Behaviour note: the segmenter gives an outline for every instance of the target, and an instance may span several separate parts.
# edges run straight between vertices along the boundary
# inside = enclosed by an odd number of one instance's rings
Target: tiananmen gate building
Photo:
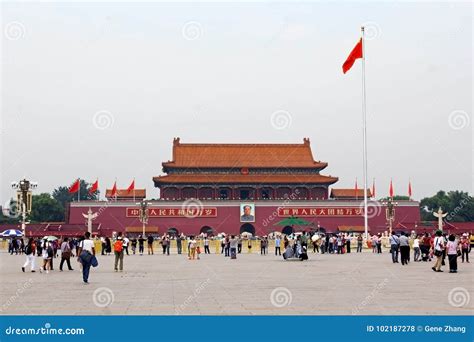
[[[160,194],[157,200],[149,201],[147,212],[149,217],[146,227],[147,234],[179,233],[194,235],[204,232],[214,234],[223,232],[233,234],[247,232],[261,236],[276,231],[288,233],[294,230],[314,231],[322,228],[328,232],[363,232],[363,190],[332,188],[339,178],[324,173],[327,163],[314,159],[309,139],[305,138],[302,143],[294,144],[202,144],[182,143],[178,137],[173,140],[171,160],[162,163],[162,174],[153,177],[153,181]],[[119,189],[117,198],[110,198],[110,189],[106,192],[109,196],[107,201],[84,201],[71,203],[67,215],[67,220],[62,229],[65,234],[69,227],[85,227],[84,215],[90,209],[99,216],[93,221],[93,234],[110,235],[113,230],[136,234],[142,233],[139,201],[147,196],[144,189],[137,189],[135,195]],[[394,230],[413,230],[420,221],[419,203],[415,201],[398,201],[394,225]],[[387,232],[386,207],[374,200],[369,200],[369,229],[371,233]],[[298,217],[310,222],[312,226],[296,227],[274,225],[286,217]]]
[[[332,187],[339,179],[325,173],[328,163],[314,159],[310,141],[306,138],[300,144],[198,144],[182,143],[178,137],[173,142],[171,160],[162,163],[162,173],[152,178],[157,191],[155,196],[149,196],[144,189],[137,189],[132,193],[120,188],[114,198],[107,189],[105,201],[91,201],[71,202],[67,211],[65,223],[49,223],[45,226],[27,225],[27,236],[47,233],[62,236],[82,234],[88,227],[84,216],[90,210],[98,215],[92,226],[93,234],[110,236],[114,232],[120,231],[131,234],[141,234],[142,230],[140,202],[148,196],[157,199],[147,201],[148,220],[146,227],[146,234],[182,233],[193,236],[203,232],[212,234],[225,233],[236,234],[247,232],[261,236],[276,231],[287,233],[297,230],[314,231],[322,228],[327,232],[363,232],[364,224],[363,189],[342,189]],[[395,208],[394,230],[414,230],[420,222],[419,202],[411,201],[399,201]],[[378,201],[369,199],[369,233],[387,232],[386,207]],[[310,226],[295,227],[275,225],[287,217],[297,217],[309,222]]]

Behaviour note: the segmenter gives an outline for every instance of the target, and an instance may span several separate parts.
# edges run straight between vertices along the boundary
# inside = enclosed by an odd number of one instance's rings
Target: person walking
[[[280,255],[281,257],[281,240],[279,236],[276,236],[275,241],[275,255]]]
[[[266,239],[267,238],[263,237],[260,242],[261,248],[261,255],[266,255]]]
[[[105,249],[106,251],[106,255],[110,255],[112,250],[111,243],[111,241],[109,237],[106,237],[105,239],[106,243],[106,247]]]
[[[102,236],[100,239],[101,243],[101,255],[105,255],[106,253],[106,242],[105,237]]]
[[[134,255],[136,254],[137,240],[134,236],[130,241],[130,243],[133,256]]]
[[[362,234],[359,234],[357,238],[357,248],[356,252],[359,253],[363,252],[362,251],[363,239]]]
[[[241,236],[238,236],[237,239],[238,240],[237,247],[237,252],[239,255],[242,251],[242,240]]]
[[[144,254],[144,241],[146,241],[146,239],[140,235],[139,236],[138,240],[139,250],[139,254],[142,255]]]
[[[452,234],[448,237],[448,241],[446,245],[446,250],[449,262],[449,269],[450,269],[449,273],[457,273],[457,259],[459,255],[460,254],[461,254],[458,242],[455,237],[456,236]]]
[[[418,262],[421,254],[420,246],[420,242],[419,235],[416,235],[413,241],[414,257],[414,261],[417,262]]]
[[[225,252],[225,257],[230,257],[230,240],[229,236],[226,236],[225,241],[225,248],[224,246]]]
[[[191,236],[189,242],[189,254],[188,259],[191,260],[195,260],[196,254],[196,248],[197,242],[194,238],[194,236]]]
[[[129,252],[128,247],[130,242],[129,238],[125,235],[124,234],[123,241],[123,249],[125,254],[126,252],[126,255],[129,255]]]
[[[70,257],[71,259],[71,248],[69,243],[69,239],[66,237],[62,243],[60,248],[61,250],[61,254],[60,271],[63,271],[63,266],[64,262],[66,262],[68,267],[68,270],[72,271],[73,269],[71,266]]]
[[[154,237],[151,235],[150,234],[147,238],[147,249],[148,255],[153,255],[154,253],[153,249],[153,245]]]
[[[224,252],[225,247],[225,243],[226,241],[224,236],[221,240],[221,254],[225,253]]]
[[[22,271],[25,272],[25,268],[30,264],[31,272],[35,272],[35,259],[36,247],[35,240],[31,237],[28,241],[24,251],[26,258],[24,265],[22,267]]]
[[[236,259],[237,257],[237,249],[238,239],[233,235],[232,235],[229,242],[230,250],[230,255],[231,259]]]
[[[182,254],[182,242],[183,238],[182,235],[178,235],[176,238],[177,250],[177,254]]]
[[[437,258],[435,264],[432,268],[433,271],[438,272],[444,272],[441,270],[443,254],[443,250],[445,249],[444,240],[442,233],[439,229],[437,232],[436,230],[435,238],[433,244],[433,248],[434,254]]]
[[[407,265],[408,263],[409,256],[410,250],[409,241],[408,237],[406,233],[401,233],[401,235],[399,238],[400,253],[401,257],[401,261],[402,265]]]
[[[462,263],[464,263],[465,258],[466,260],[466,262],[469,263],[469,247],[470,243],[469,239],[468,234],[464,233],[462,236],[460,243],[461,245],[462,259]]]
[[[209,243],[210,243],[208,238],[206,235],[204,238],[204,250],[205,254],[210,254]]]
[[[352,239],[350,235],[347,235],[346,238],[346,253],[351,253],[351,239]]]
[[[378,254],[382,254],[382,237],[380,233],[378,234],[377,245],[376,243],[377,248],[377,252]]]
[[[50,269],[51,271],[51,261],[53,257],[54,253],[54,251],[50,242],[45,239],[44,238],[42,245],[42,250],[43,264],[41,268],[40,267],[40,271],[41,273],[43,269],[48,274]]]
[[[395,234],[393,232],[389,239],[391,247],[390,251],[391,251],[392,258],[392,262],[394,263],[398,263],[399,244],[399,237]]]
[[[95,257],[95,253],[94,242],[90,238],[90,233],[86,232],[84,235],[84,239],[79,243],[78,248],[78,256],[77,260],[82,264],[82,270],[83,280],[84,284],[88,284],[89,275],[90,271],[90,267],[92,266],[92,258]]]
[[[119,272],[118,271],[122,272],[123,270],[123,263],[124,253],[123,240],[122,233],[118,232],[116,241],[114,243],[114,253],[115,257],[114,268],[115,272]]]

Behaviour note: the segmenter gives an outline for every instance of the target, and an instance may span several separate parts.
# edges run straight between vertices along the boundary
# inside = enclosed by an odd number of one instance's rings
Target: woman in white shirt
[[[413,241],[414,257],[414,261],[417,262],[421,254],[420,249],[420,247],[419,242],[420,244],[419,236],[416,236],[414,240]]]
[[[445,247],[444,240],[442,233],[439,229],[437,232],[436,230],[436,238],[435,236],[433,247],[434,251],[434,255],[437,257],[435,265],[432,268],[433,271],[438,272],[443,272],[441,269],[442,262],[443,256],[443,251]]]

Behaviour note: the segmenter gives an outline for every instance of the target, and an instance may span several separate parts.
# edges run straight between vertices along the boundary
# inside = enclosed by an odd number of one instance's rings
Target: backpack
[[[26,245],[28,246],[25,246],[24,252],[26,255],[30,255],[32,252],[32,250],[31,245]]]
[[[114,251],[117,252],[122,252],[123,248],[123,241],[121,240],[117,240],[114,244]]]

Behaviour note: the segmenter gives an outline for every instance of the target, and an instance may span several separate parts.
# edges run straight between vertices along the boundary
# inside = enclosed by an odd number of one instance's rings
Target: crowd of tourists
[[[48,273],[54,269],[55,260],[59,260],[59,271],[63,271],[63,265],[67,265],[68,270],[72,271],[71,258],[76,257],[83,272],[83,280],[87,285],[90,267],[98,265],[95,246],[101,246],[101,256],[114,255],[114,271],[123,272],[125,255],[145,255],[145,243],[148,255],[155,254],[154,243],[158,241],[163,255],[169,256],[172,243],[176,246],[176,254],[182,254],[185,249],[189,260],[199,260],[202,253],[211,254],[211,240],[218,253],[235,260],[242,252],[243,246],[247,246],[247,252],[251,253],[253,247],[259,246],[261,256],[268,255],[270,244],[274,249],[274,254],[288,260],[292,259],[307,260],[308,247],[312,246],[313,253],[326,254],[350,254],[354,245],[357,253],[361,253],[365,243],[376,254],[382,254],[382,246],[390,245],[391,262],[408,265],[411,260],[415,262],[430,262],[434,259],[433,271],[443,272],[442,268],[448,261],[450,274],[458,271],[457,261],[460,256],[462,263],[469,263],[470,235],[466,233],[458,236],[437,231],[434,234],[394,233],[388,237],[377,234],[366,239],[360,234],[353,235],[345,233],[331,234],[317,233],[312,235],[306,232],[288,235],[274,234],[270,236],[254,237],[248,235],[222,235],[213,238],[204,234],[192,236],[165,234],[161,236],[128,236],[119,232],[110,237],[91,238],[90,233],[85,233],[84,237],[57,239],[53,237],[37,238],[28,238],[26,244],[23,238],[13,237],[9,239],[8,250],[9,254],[24,254],[26,259],[21,269],[24,273],[29,265],[31,273],[36,271],[35,256],[41,257],[40,272]]]

